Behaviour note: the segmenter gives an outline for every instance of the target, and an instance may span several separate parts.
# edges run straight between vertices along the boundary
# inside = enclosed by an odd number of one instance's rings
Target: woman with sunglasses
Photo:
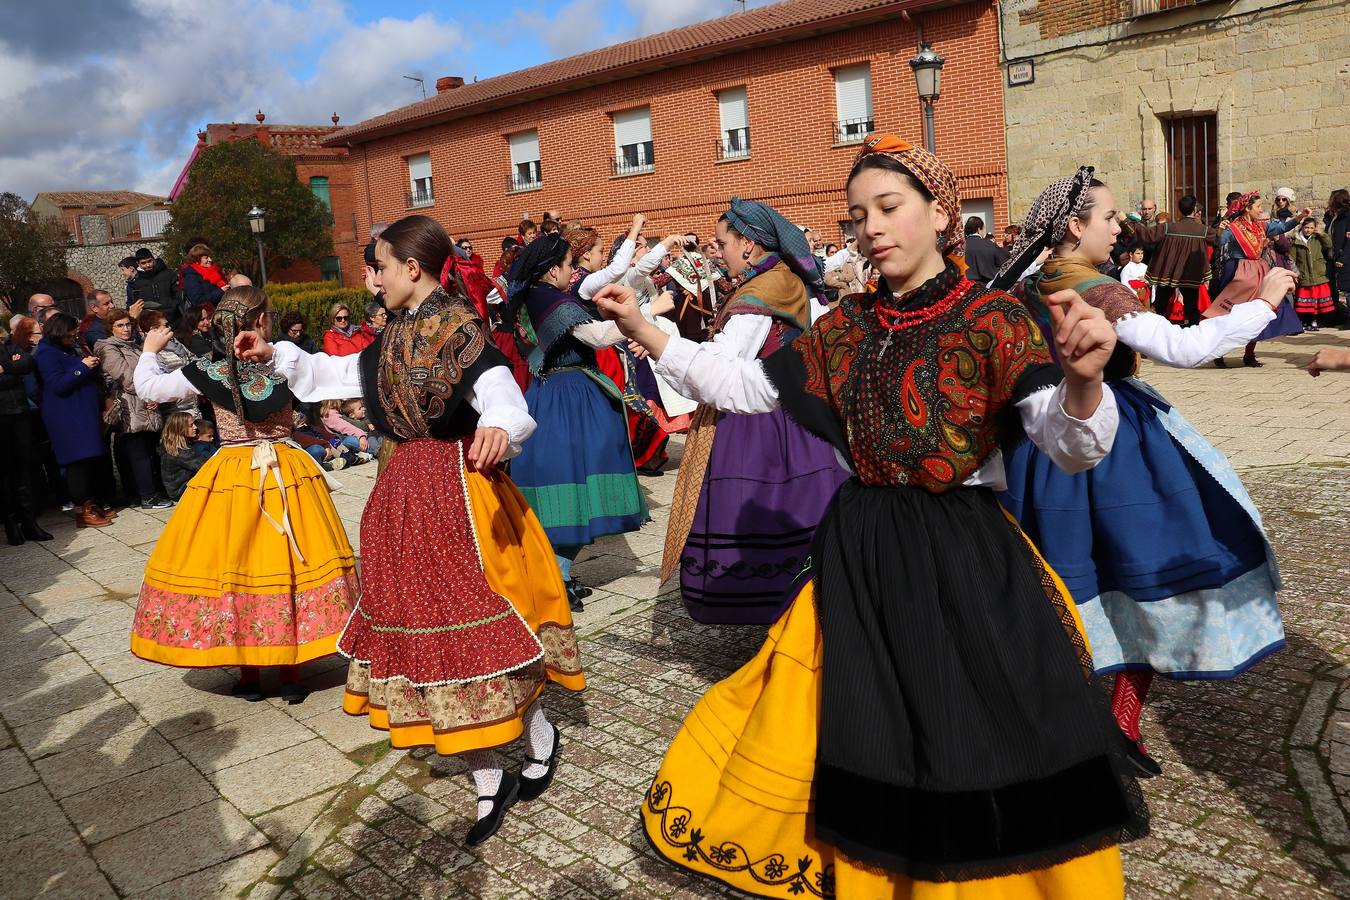
[[[847,197],[861,252],[883,276],[876,290],[845,298],[803,334],[765,360],[732,357],[650,327],[630,298],[602,298],[599,306],[693,396],[728,412],[757,413],[779,409],[833,445],[855,474],[840,489],[815,532],[807,578],[755,658],[703,696],[677,735],[643,803],[643,825],[656,851],[673,864],[766,897],[1123,897],[1118,841],[1141,824],[1142,801],[1092,674],[1092,662],[1069,594],[994,497],[1002,472],[999,442],[1024,432],[1061,468],[1085,470],[1106,455],[1114,437],[1117,407],[1101,376],[1116,339],[1104,316],[1071,291],[1051,297],[1060,368],[1026,307],[1012,296],[975,285],[963,276],[960,208],[954,173],[933,155],[890,135],[872,135],[848,176]]]
[[[341,303],[334,303],[329,311],[330,327],[323,335],[323,351],[330,356],[345,356],[359,353],[375,340],[376,334],[373,329],[353,323],[349,307]]]

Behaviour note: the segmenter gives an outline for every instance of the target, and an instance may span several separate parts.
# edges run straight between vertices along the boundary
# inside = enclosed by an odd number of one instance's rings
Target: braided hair
[[[211,317],[211,338],[214,354],[228,362],[231,389],[237,415],[243,416],[245,411],[239,384],[239,362],[233,345],[237,335],[256,327],[261,317],[268,310],[268,298],[263,290],[253,286],[240,286],[226,290]]]

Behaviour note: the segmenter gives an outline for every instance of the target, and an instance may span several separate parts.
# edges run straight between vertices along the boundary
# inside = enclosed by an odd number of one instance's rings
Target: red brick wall
[[[342,282],[345,287],[360,287],[364,284],[361,272],[364,245],[368,239],[368,230],[362,230],[358,225],[354,231],[356,204],[353,181],[354,170],[347,155],[340,152],[329,159],[302,157],[296,159],[297,175],[300,181],[308,187],[311,176],[327,177],[334,223],[332,227],[333,253],[341,260]],[[315,281],[321,278],[319,263],[315,261],[299,261],[277,272],[269,272],[269,279],[280,282]]]
[[[607,241],[625,229],[634,211],[649,214],[648,233],[694,230],[706,239],[731,195],[768,201],[795,222],[812,226],[837,240],[839,220],[846,219],[843,184],[858,147],[832,147],[832,121],[837,117],[832,67],[870,62],[876,130],[893,131],[917,144],[923,143],[921,112],[909,63],[917,48],[915,26],[899,19],[721,58],[575,92],[355,146],[351,156],[360,233],[373,221],[389,223],[413,211],[433,215],[456,237],[470,237],[489,265],[497,258],[500,237],[513,233],[522,212],[538,218],[545,209],[559,209],[564,217],[600,227]],[[996,14],[992,0],[980,0],[921,16],[925,36],[947,60],[936,120],[937,152],[959,174],[964,197],[993,199],[996,229],[1007,223],[1003,100]],[[654,173],[615,178],[610,173],[614,131],[609,112],[649,104],[656,164]],[[715,90],[738,86],[747,87],[752,156],[746,160],[716,163],[720,126]],[[537,192],[507,193],[510,159],[507,134],[533,128],[539,130],[544,188]],[[406,156],[431,152],[435,205],[417,211],[404,207],[408,184]]]

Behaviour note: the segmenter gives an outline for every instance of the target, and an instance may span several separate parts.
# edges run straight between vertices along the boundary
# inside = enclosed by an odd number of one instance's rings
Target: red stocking
[[[1115,682],[1112,703],[1112,710],[1120,728],[1130,739],[1140,741],[1140,729],[1139,724],[1144,701],[1154,676],[1153,671],[1130,671],[1118,673]]]

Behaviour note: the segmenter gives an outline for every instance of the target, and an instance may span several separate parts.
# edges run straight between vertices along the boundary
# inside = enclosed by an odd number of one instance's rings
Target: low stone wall
[[[66,262],[69,270],[68,277],[80,282],[87,288],[99,288],[109,291],[116,302],[121,303],[125,298],[125,282],[116,266],[124,257],[132,255],[139,247],[146,247],[158,256],[165,250],[165,242],[161,240],[136,241],[111,243],[95,246],[77,246],[66,249]]]

